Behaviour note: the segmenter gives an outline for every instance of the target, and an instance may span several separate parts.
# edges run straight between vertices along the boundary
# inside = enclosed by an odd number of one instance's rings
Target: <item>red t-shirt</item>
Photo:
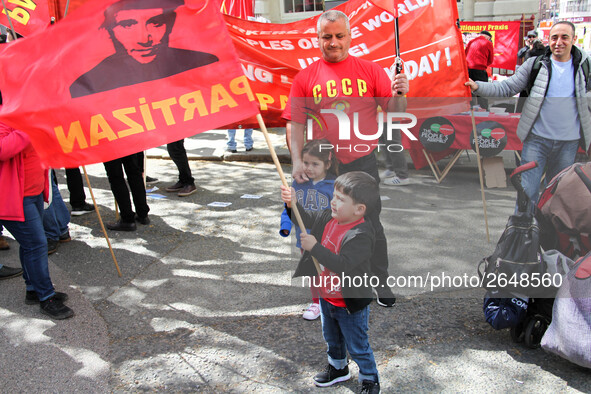
[[[354,227],[364,222],[364,217],[352,223],[340,225],[335,219],[331,219],[327,224],[322,235],[321,245],[325,247],[333,253],[338,255],[340,251],[342,240],[346,233]],[[342,277],[323,266],[320,261],[320,267],[322,271],[320,275],[321,284],[320,289],[320,296],[328,302],[339,307],[346,307],[342,294],[340,283],[335,280],[331,282],[331,276],[335,276],[342,280]]]
[[[467,64],[469,69],[486,70],[489,65],[491,65],[494,59],[494,51],[493,44],[489,40],[482,36],[479,36],[469,42],[465,49]]]
[[[288,102],[282,116],[285,119],[306,125],[308,118],[318,118],[319,122],[313,121],[313,139],[327,138],[334,146],[337,158],[342,163],[348,163],[369,154],[378,142],[379,136],[368,139],[359,138],[354,131],[353,113],[359,113],[357,125],[360,134],[370,137],[376,134],[378,128],[377,115],[378,104],[386,111],[391,92],[391,82],[387,74],[378,64],[349,55],[344,61],[333,63],[320,59],[298,73],[294,79]],[[350,115],[350,129],[346,139],[339,135],[339,126],[337,118],[334,114],[321,114],[320,109],[339,109]]]

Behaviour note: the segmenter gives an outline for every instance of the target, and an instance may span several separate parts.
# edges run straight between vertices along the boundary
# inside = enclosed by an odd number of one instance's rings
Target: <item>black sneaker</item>
[[[349,372],[348,366],[340,370],[333,367],[329,363],[325,370],[314,377],[315,385],[321,387],[327,387],[339,382],[347,381],[351,376]]]
[[[48,237],[47,241],[48,249],[48,255],[50,255],[57,251],[57,249],[59,241],[57,240],[49,239]]]
[[[179,181],[173,185],[165,188],[165,191],[168,192],[179,192],[185,185]]]
[[[226,152],[229,153],[237,153],[237,150],[235,149],[227,149]]]
[[[148,176],[146,176],[146,184],[149,185],[153,184],[157,182],[159,181],[157,180],[159,179]]]
[[[386,286],[382,287],[381,285],[373,289],[373,291],[376,296],[376,303],[381,306],[386,307],[391,307],[395,305],[396,299],[392,292],[390,288]]]
[[[95,211],[95,206],[87,203],[85,203],[81,206],[72,206],[71,216],[78,216],[86,214]]]
[[[363,380],[362,385],[362,387],[360,391],[360,394],[379,394],[380,392],[380,386],[378,382],[376,382],[368,380]]]
[[[22,275],[22,271],[23,272],[21,268],[15,268],[4,266],[3,265],[0,269],[0,280],[8,279]]]
[[[34,291],[26,291],[25,304],[30,305],[38,304],[40,302],[37,293]],[[65,293],[59,292],[55,292],[54,298],[62,303],[68,300],[68,295]]]
[[[55,294],[54,296],[44,301],[40,301],[40,309],[41,313],[49,316],[53,319],[57,320],[61,320],[69,318],[73,316],[74,314],[73,310],[63,304],[64,303],[57,299]]]

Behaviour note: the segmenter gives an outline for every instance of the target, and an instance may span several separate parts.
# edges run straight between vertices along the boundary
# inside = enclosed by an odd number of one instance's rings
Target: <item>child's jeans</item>
[[[373,353],[368,340],[369,305],[363,309],[353,314],[349,314],[346,308],[334,306],[321,298],[320,300],[322,325],[323,335],[328,347],[327,353],[328,357],[328,361],[334,368],[343,369],[347,364],[347,350],[359,368],[359,381],[370,380],[375,382],[379,381],[377,368]]]

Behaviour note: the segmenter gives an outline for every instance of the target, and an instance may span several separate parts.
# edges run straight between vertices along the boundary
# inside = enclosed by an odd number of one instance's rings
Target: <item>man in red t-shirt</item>
[[[322,116],[322,121],[315,124],[313,128],[313,139],[327,138],[335,148],[336,155],[339,161],[339,170],[341,174],[352,171],[364,171],[371,175],[380,183],[376,157],[373,151],[379,142],[377,115],[378,105],[388,112],[404,112],[406,108],[406,94],[409,90],[408,79],[404,73],[397,74],[391,82],[385,71],[376,63],[350,56],[348,51],[352,40],[349,21],[346,15],[340,11],[330,10],[320,16],[317,27],[319,44],[322,55],[320,59],[298,73],[293,82],[289,101],[283,114],[291,131],[291,155],[293,166],[293,177],[299,183],[307,181],[302,161],[302,148],[304,144],[307,117],[316,118],[322,109],[337,109],[350,114],[357,113],[359,130],[355,130],[353,118],[348,138],[344,139],[340,134],[336,115]],[[380,202],[369,218],[374,226],[376,233],[376,244],[370,267],[374,275],[380,278],[381,285],[376,288],[378,304],[388,307],[394,305],[395,299],[391,291],[385,284],[388,274],[387,242],[379,217],[381,206]]]
[[[465,49],[469,74],[469,78],[475,81],[479,81],[488,82],[487,67],[491,65],[494,59],[494,50],[492,42],[492,34],[484,30],[475,38],[469,42]],[[483,108],[488,109],[487,100],[482,98],[478,98],[479,105]]]

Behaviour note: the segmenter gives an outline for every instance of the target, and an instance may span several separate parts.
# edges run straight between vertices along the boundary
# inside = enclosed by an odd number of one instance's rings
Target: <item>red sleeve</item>
[[[494,59],[494,49],[493,44],[489,41],[487,46],[489,50],[489,53],[487,66],[489,66],[493,63]]]
[[[4,161],[9,159],[13,157],[22,151],[29,146],[30,140],[27,134],[21,131],[13,129],[6,125],[0,123],[0,160]]]

